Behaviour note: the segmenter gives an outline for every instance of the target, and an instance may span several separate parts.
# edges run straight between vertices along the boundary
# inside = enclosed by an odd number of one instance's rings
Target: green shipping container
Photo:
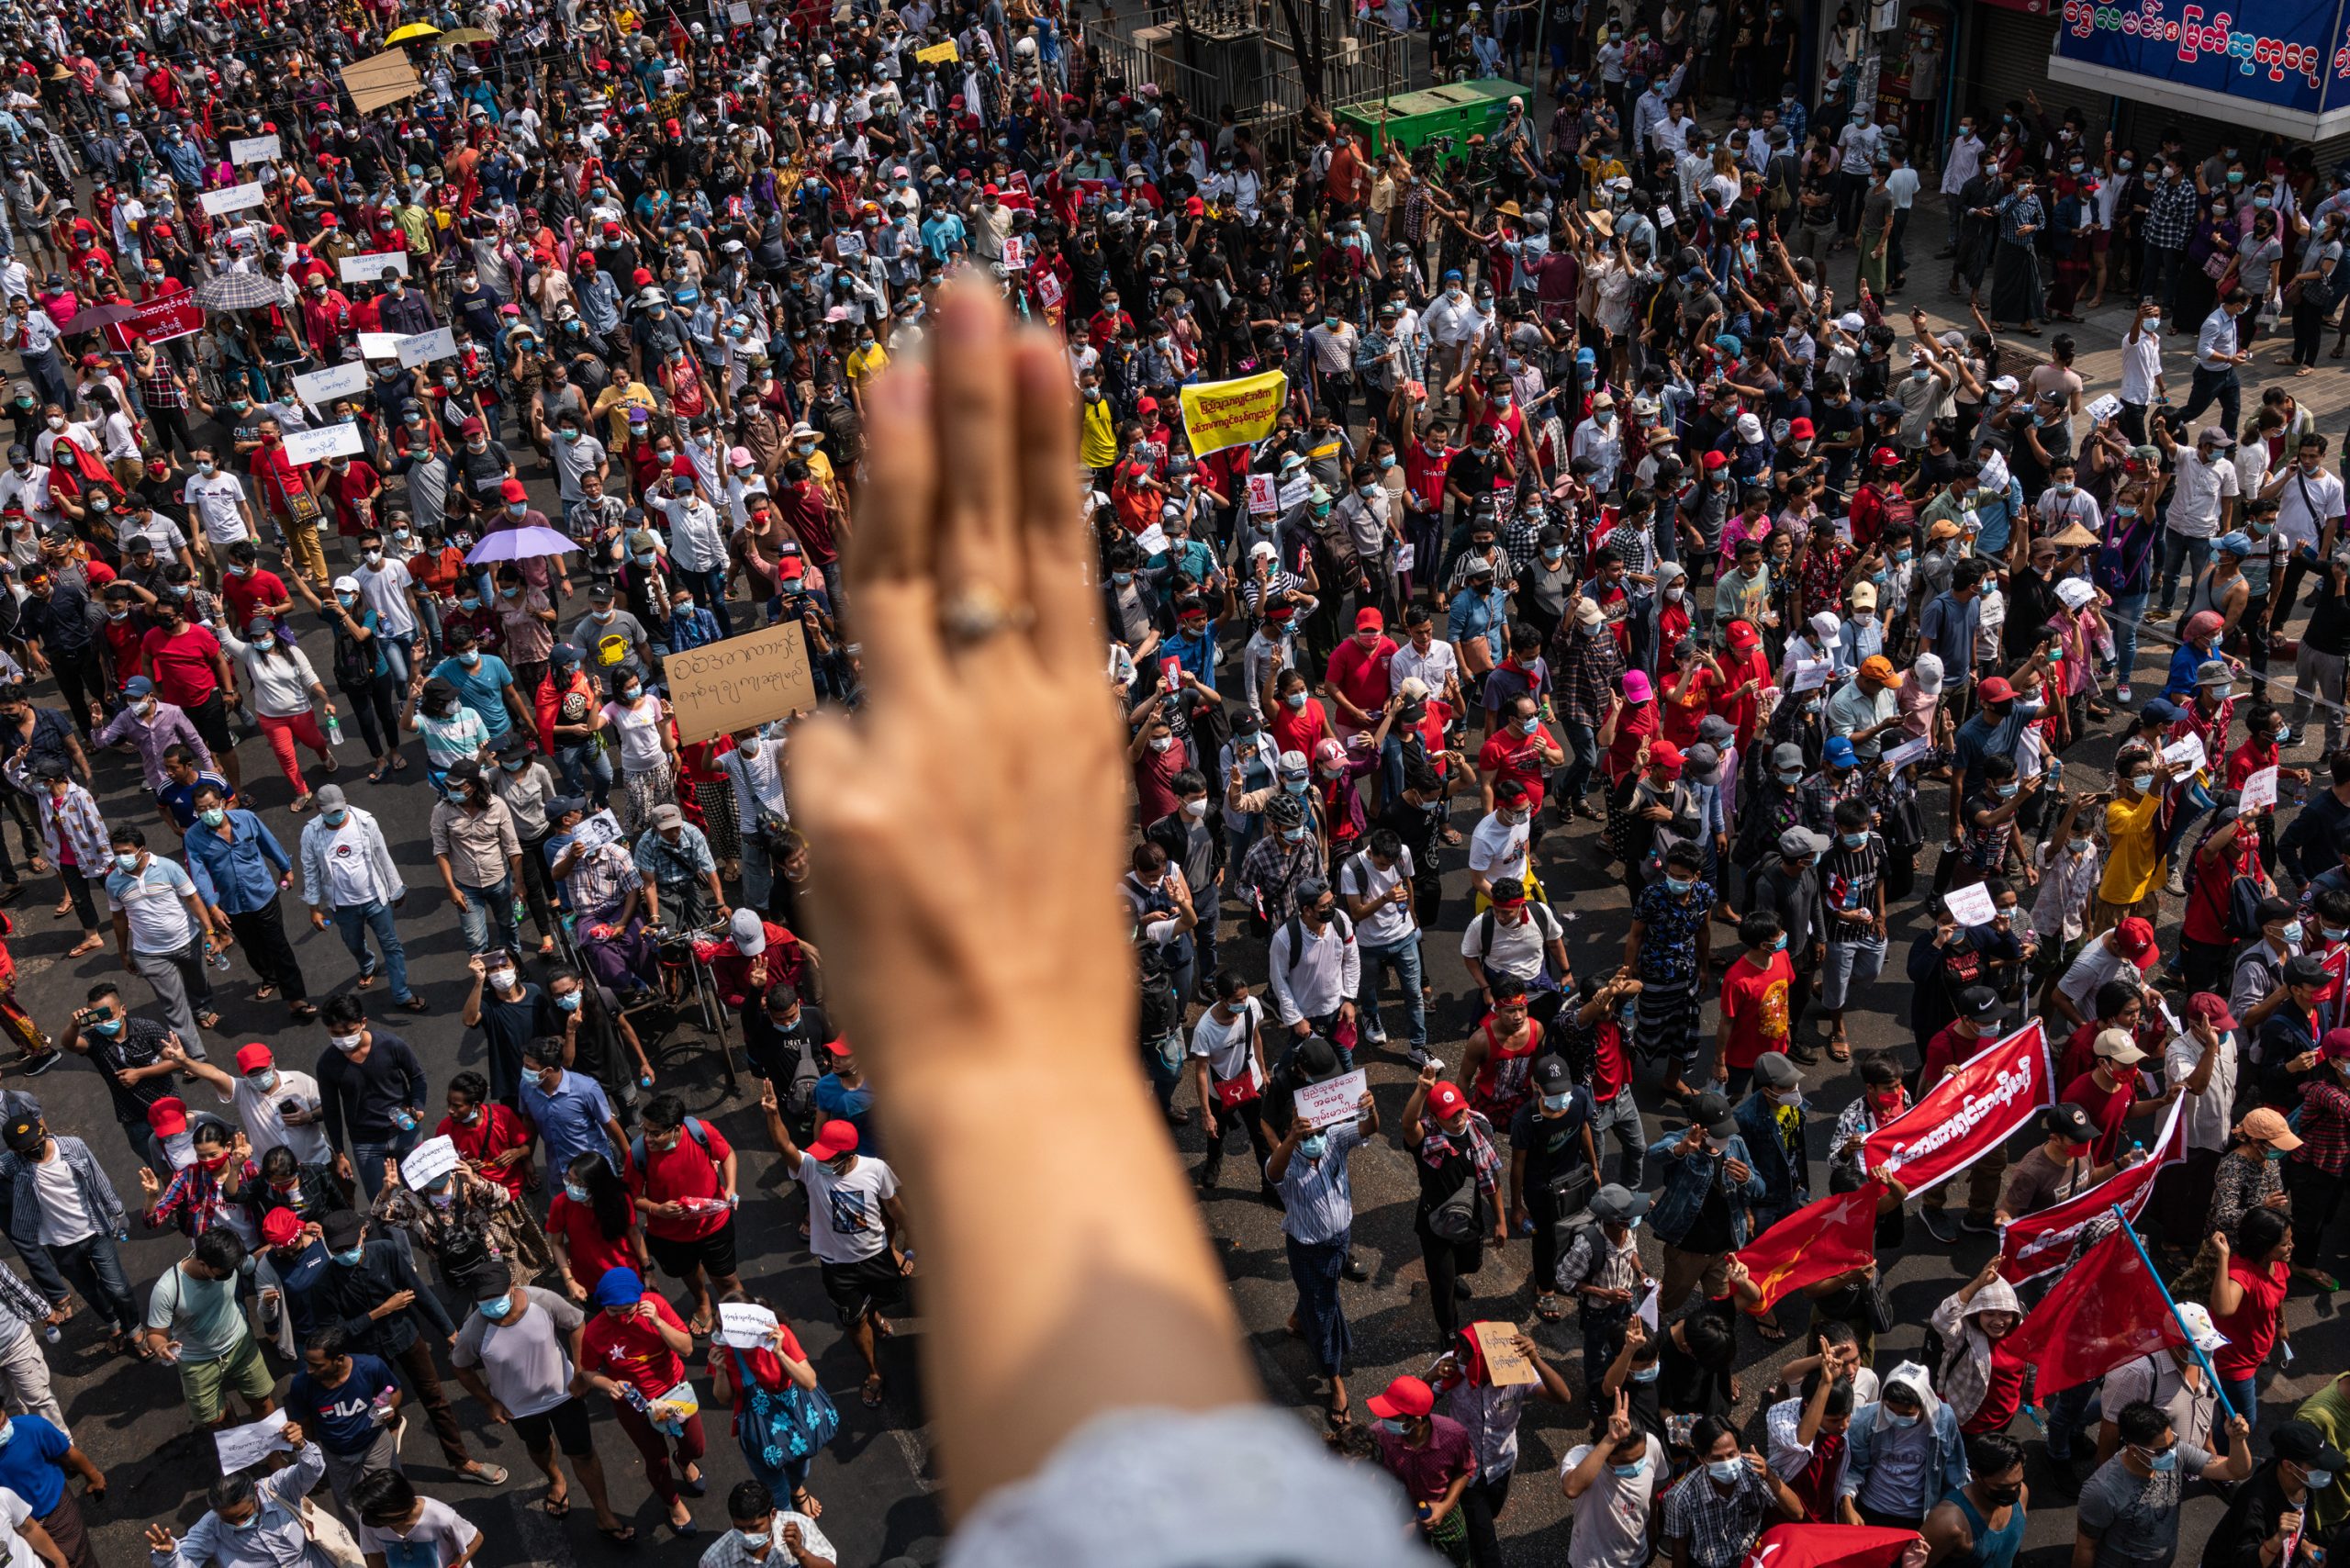
[[[1500,78],[1436,86],[1345,106],[1336,110],[1336,118],[1349,129],[1364,134],[1374,154],[1384,152],[1391,144],[1412,151],[1435,142],[1446,152],[1461,151],[1471,135],[1491,133],[1505,118],[1511,95],[1532,100],[1532,90]]]

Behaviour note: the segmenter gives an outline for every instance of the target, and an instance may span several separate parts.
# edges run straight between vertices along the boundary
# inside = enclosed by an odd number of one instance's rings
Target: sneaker
[[[2183,866],[2175,861],[2169,870],[2165,884],[2165,890],[2171,897],[2184,897],[2185,891],[2183,881]]]
[[[1407,1062],[1416,1071],[1426,1067],[1431,1058],[1430,1054],[1424,1047],[1416,1046],[1409,1048],[1407,1055]]]
[[[1389,1037],[1383,1027],[1372,1024],[1363,1031],[1363,1037],[1368,1043],[1375,1045],[1384,1045]]]
[[[1930,1235],[1939,1242],[1947,1245],[1956,1240],[1956,1233],[1943,1210],[1937,1208],[1924,1208],[1919,1211],[1919,1216]]]
[[[2117,685],[2115,691],[2115,697],[2118,702],[2127,705],[2132,700],[2130,687],[2125,683]]]
[[[39,1076],[57,1065],[64,1054],[61,1048],[51,1047],[35,1054],[29,1054],[19,1058],[21,1069],[26,1076]]]
[[[2172,618],[2173,611],[2166,607],[2147,611],[2143,619],[2149,623],[2159,623],[2166,622]]]
[[[1962,1215],[1958,1224],[1961,1230],[1971,1235],[1989,1235],[1994,1233],[1997,1227],[1989,1218],[1978,1216],[1969,1212]]]

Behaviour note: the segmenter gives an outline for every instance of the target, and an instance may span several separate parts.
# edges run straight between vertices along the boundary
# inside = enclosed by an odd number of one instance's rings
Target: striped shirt
[[[1353,1215],[1347,1155],[1363,1140],[1359,1121],[1342,1122],[1326,1129],[1327,1148],[1320,1160],[1307,1160],[1294,1151],[1277,1186],[1284,1207],[1283,1228],[1286,1236],[1304,1245],[1329,1245],[1346,1240]]]

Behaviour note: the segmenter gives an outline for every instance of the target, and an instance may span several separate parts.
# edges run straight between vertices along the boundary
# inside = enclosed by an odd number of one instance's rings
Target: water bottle
[[[329,711],[326,720],[325,729],[330,746],[339,746],[342,741],[342,733],[338,715]]]
[[[209,961],[215,969],[224,972],[230,970],[231,963],[223,948],[213,945],[209,953]]]
[[[58,1344],[62,1338],[61,1329],[55,1324],[45,1324],[43,1329],[43,1337],[46,1342],[52,1345]]]

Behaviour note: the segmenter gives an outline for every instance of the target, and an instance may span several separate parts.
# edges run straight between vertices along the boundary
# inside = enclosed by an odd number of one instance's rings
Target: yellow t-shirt
[[[1080,457],[1084,465],[1097,470],[1110,467],[1117,461],[1118,452],[1114,417],[1105,398],[1083,404]]]
[[[2156,847],[2155,826],[2162,798],[2152,791],[2134,803],[2117,799],[2107,806],[2106,827],[2109,848],[2098,896],[2103,902],[2115,905],[2133,904],[2152,893],[2164,867]]]
[[[878,343],[870,345],[861,346],[850,353],[845,358],[845,370],[851,383],[860,385],[889,364],[889,354]]]

